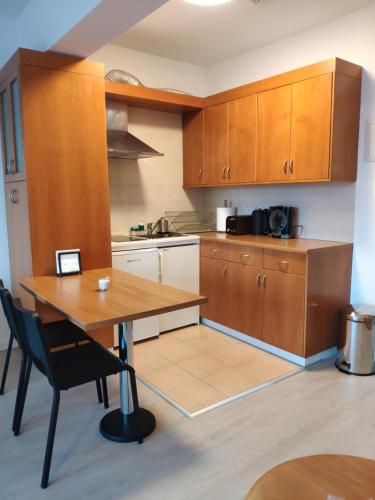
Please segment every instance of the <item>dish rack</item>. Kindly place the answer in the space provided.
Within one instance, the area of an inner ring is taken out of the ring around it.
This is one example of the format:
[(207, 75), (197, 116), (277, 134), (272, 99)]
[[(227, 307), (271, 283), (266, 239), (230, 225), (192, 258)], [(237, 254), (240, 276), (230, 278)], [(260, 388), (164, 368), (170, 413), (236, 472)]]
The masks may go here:
[(216, 230), (216, 216), (214, 212), (210, 211), (167, 211), (163, 213), (168, 219), (174, 231), (181, 233), (196, 233)]

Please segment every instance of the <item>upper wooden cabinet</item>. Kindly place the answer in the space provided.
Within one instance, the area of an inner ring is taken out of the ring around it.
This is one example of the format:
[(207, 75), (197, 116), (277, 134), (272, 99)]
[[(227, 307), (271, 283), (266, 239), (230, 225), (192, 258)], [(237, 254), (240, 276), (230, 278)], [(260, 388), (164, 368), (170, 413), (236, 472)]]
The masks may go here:
[[(203, 180), (195, 184), (206, 185), (238, 184), (254, 181), (255, 177), (256, 131), (257, 95), (247, 97), (210, 107), (205, 108), (203, 124)], [(184, 164), (185, 179), (190, 180), (194, 174), (194, 170), (188, 162)], [(184, 132), (188, 137), (192, 135), (190, 124), (186, 124)], [(184, 156), (189, 157), (188, 147), (184, 147)], [(184, 181), (184, 186), (194, 185)], [(196, 126), (200, 130), (201, 124)]]
[(332, 104), (332, 74), (327, 74), (318, 77), (312, 78), (293, 84), (291, 93), (292, 97), (291, 108), (291, 126), (289, 164), (289, 175), (291, 180), (328, 180), (330, 176), (330, 151)]
[(183, 119), (184, 132), (183, 135), (183, 163), (184, 167), (183, 172), (183, 182), (184, 186), (194, 186), (203, 184), (204, 180), (203, 159), (203, 118), (204, 110), (200, 110), (184, 114)]
[(290, 141), (291, 107), (291, 86), (285, 86), (258, 94), (258, 118), (257, 127), (258, 131), (256, 181), (263, 182), (286, 181), (288, 173)]
[(204, 184), (211, 185), (225, 184), (227, 179), (228, 159), (228, 104), (224, 103), (204, 109)]
[(257, 165), (256, 180), (263, 182), (281, 182), (329, 180), (332, 97), (332, 74), (327, 74), (258, 94), (258, 118)]
[[(196, 182), (192, 179), (190, 162), (184, 162), (185, 178), (184, 186), (205, 186), (280, 183), (346, 181), (356, 181), (361, 81), (361, 67), (336, 58), (213, 95), (204, 99), (203, 142), (203, 178)], [(184, 133), (192, 135), (192, 129), (185, 128)], [(198, 123), (199, 130), (202, 134), (202, 123)]]
[(256, 139), (257, 133), (257, 95), (255, 94), (250, 96), (228, 102), (229, 113), (228, 122), (228, 161), (227, 182), (233, 184), (252, 182), (255, 180)]
[(23, 147), (23, 139), (20, 102), (19, 83), (17, 75), (11, 75), (3, 81), (0, 87), (0, 112), (1, 132), (3, 156), (4, 178), (5, 182), (11, 182), (23, 180), (25, 179)]

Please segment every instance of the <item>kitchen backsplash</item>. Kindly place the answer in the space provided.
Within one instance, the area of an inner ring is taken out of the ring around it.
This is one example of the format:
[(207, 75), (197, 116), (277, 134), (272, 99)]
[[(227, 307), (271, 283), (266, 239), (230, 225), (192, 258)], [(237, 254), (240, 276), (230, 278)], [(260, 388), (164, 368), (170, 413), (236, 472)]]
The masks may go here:
[(355, 187), (355, 183), (333, 183), (328, 185), (306, 184), (287, 186), (268, 186), (206, 189), (206, 205), (207, 209), (223, 205), (224, 198), (232, 202), (233, 206), (238, 207), (238, 214), (250, 213), (255, 208), (265, 208), (275, 205), (288, 205), (297, 207), (297, 223), (304, 226), (302, 237), (308, 238), (353, 242)]

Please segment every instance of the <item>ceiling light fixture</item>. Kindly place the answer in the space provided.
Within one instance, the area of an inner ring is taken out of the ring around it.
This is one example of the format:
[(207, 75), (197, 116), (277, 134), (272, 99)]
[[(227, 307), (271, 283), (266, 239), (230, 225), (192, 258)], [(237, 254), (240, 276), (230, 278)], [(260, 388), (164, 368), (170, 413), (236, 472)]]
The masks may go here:
[(223, 4), (228, 3), (233, 0), (185, 0), (185, 2), (196, 5), (205, 6), (214, 6)]

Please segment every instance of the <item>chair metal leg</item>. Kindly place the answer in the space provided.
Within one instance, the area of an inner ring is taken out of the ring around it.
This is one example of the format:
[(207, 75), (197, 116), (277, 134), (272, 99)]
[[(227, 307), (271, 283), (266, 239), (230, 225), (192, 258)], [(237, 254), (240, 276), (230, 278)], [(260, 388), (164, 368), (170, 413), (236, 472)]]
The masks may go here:
[(54, 395), (51, 414), (50, 422), (47, 441), (43, 470), (41, 485), (41, 488), (45, 489), (48, 485), (49, 475), (52, 456), (55, 434), (58, 415), (60, 398), (60, 391), (54, 388)]
[(27, 357), (26, 353), (22, 350), (22, 358), (20, 370), (19, 377), (17, 392), (15, 406), (14, 410), (14, 414), (12, 426), (12, 431), (15, 431), (17, 421), (18, 417), (20, 403), (23, 390), (23, 387), (26, 370), (27, 364)]
[(143, 440), (141, 436), (141, 426), (140, 415), (138, 398), (137, 391), (135, 372), (133, 369), (129, 370), (130, 382), (131, 387), (133, 404), (135, 417), (136, 428), (138, 436), (138, 442), (139, 444), (143, 443)]
[(104, 408), (107, 409), (109, 408), (108, 394), (106, 378), (104, 377), (101, 379), (103, 390)]
[(24, 406), (27, 393), (30, 376), (32, 365), (31, 359), (27, 356), (27, 361), (24, 378), (22, 384), (21, 394), (20, 398), (19, 405), (17, 412), (16, 420), (14, 428), (14, 436), (18, 436), (20, 432), (20, 428), (23, 414)]
[(101, 386), (100, 379), (97, 379), (96, 381), (96, 385), (98, 401), (100, 404), (103, 403), (103, 398)]
[(0, 388), (0, 395), (4, 394), (5, 385), (7, 376), (10, 359), (11, 355), (14, 336), (11, 332), (10, 334), (7, 351), (4, 365), (1, 383)]

